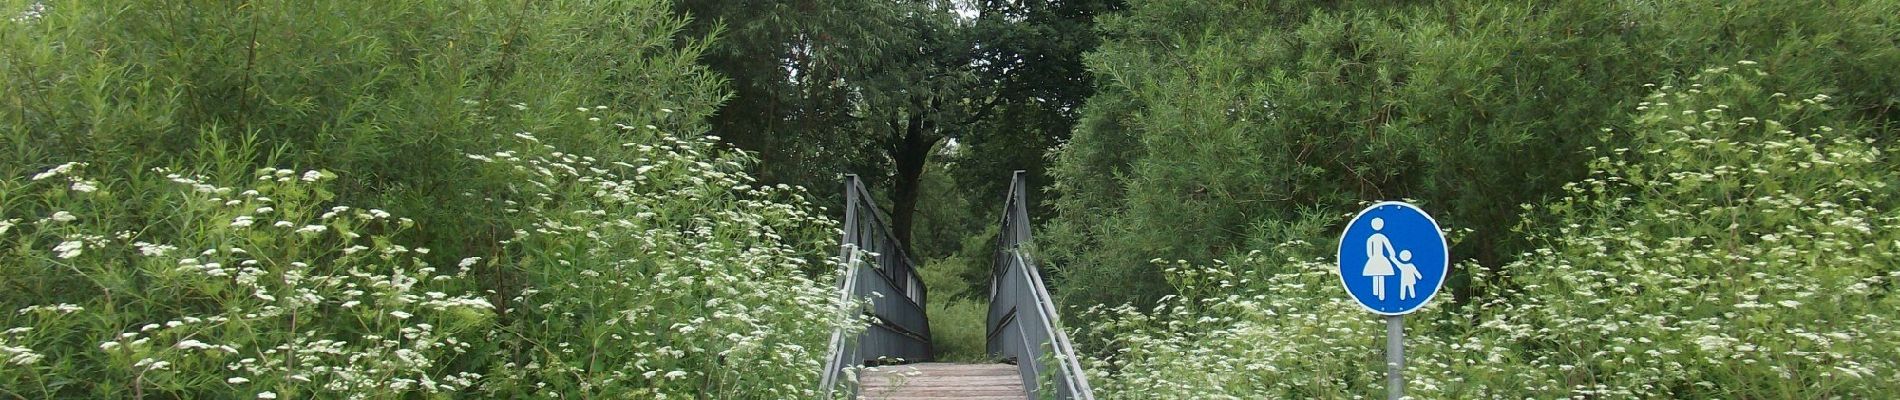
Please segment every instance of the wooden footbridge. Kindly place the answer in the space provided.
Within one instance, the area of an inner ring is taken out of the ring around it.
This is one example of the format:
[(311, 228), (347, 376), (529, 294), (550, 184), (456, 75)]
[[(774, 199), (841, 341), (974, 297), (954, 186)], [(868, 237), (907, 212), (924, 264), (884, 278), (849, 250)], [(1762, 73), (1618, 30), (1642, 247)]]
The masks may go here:
[(930, 363), (933, 357), (926, 305), (927, 293), (914, 261), (898, 243), (880, 212), (856, 175), (846, 177), (844, 231), (840, 253), (846, 268), (838, 283), (840, 300), (856, 300), (840, 317), (864, 316), (862, 329), (839, 329), (830, 340), (828, 361), (822, 374), (821, 390), (827, 398), (930, 400), (974, 400), (1039, 398), (1094, 399), (1071, 343), (1062, 329), (1032, 253), (1024, 171), (1016, 171), (1004, 201), (1004, 210), (992, 267), (986, 328), (988, 353), (997, 363), (981, 364)]

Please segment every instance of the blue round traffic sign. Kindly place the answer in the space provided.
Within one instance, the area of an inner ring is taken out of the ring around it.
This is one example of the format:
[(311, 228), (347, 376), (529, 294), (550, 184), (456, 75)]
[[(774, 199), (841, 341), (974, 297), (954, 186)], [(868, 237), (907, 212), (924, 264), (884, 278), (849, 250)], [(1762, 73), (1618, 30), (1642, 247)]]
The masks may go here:
[(1343, 286), (1358, 303), (1374, 313), (1385, 315), (1400, 315), (1412, 312), (1428, 303), (1443, 286), (1449, 271), (1448, 245), (1438, 224), (1422, 210), (1409, 203), (1388, 201), (1375, 204), (1360, 212), (1347, 226), (1342, 234), (1338, 249), (1339, 275)]

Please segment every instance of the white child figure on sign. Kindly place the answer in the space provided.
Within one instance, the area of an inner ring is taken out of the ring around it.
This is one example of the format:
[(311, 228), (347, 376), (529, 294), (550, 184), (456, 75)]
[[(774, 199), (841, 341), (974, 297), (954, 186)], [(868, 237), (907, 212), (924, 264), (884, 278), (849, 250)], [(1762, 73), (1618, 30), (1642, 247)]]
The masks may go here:
[[(1381, 300), (1385, 299), (1385, 285), (1386, 277), (1394, 275), (1394, 262), (1391, 257), (1395, 250), (1389, 238), (1380, 231), (1384, 228), (1384, 220), (1380, 218), (1373, 218), (1370, 223), (1372, 228), (1375, 232), (1367, 238), (1366, 243), (1367, 260), (1362, 272), (1362, 276), (1372, 278), (1372, 287), (1374, 296)], [(1410, 286), (1401, 286), (1405, 288)]]
[(1412, 251), (1407, 250), (1399, 252), (1399, 260), (1396, 264), (1399, 270), (1399, 274), (1401, 279), (1399, 299), (1414, 298), (1418, 297), (1416, 290), (1416, 284), (1422, 279), (1422, 275), (1418, 270), (1415, 264), (1411, 263), (1412, 255)]

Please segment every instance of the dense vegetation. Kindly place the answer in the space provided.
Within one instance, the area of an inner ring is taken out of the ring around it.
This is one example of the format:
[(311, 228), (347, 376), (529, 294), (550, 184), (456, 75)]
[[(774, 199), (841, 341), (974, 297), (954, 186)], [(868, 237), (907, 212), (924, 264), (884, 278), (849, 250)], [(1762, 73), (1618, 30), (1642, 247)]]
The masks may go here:
[(1450, 230), (1456, 259), (1448, 295), (1409, 319), (1412, 395), (1424, 398), (1885, 398), (1900, 393), (1900, 231), (1900, 164), (1890, 158), (1900, 131), (1900, 1), (1747, 0), (1508, 2), (1105, 0), (589, 0), (354, 3), (0, 0), (0, 218), (0, 398), (408, 398), (413, 397), (814, 398), (829, 334), (842, 325), (833, 284), (839, 174), (860, 173), (880, 197), (931, 290), (929, 311), (940, 359), (983, 363), (986, 282), (1002, 192), (1013, 169), (1030, 171), (1038, 257), (1105, 399), (1366, 397), (1381, 393), (1380, 323), (1341, 294), (1330, 257), (1346, 215), (1373, 200), (1419, 202)]
[[(1739, 60), (1756, 60), (1776, 72), (1768, 82), (1794, 93), (1828, 93), (1855, 118), (1871, 120), (1878, 136), (1890, 138), (1900, 84), (1895, 2), (1713, 1), (1657, 3), (1588, 1), (1523, 4), (1471, 1), (1426, 3), (1186, 1), (1144, 1), (1102, 23), (1109, 40), (1089, 60), (1103, 85), (1085, 108), (1083, 122), (1056, 157), (1057, 215), (1049, 248), (1069, 261), (1067, 297), (1081, 304), (1150, 301), (1168, 293), (1148, 259), (1202, 259), (1239, 255), (1286, 241), (1327, 239), (1360, 200), (1415, 199), (1451, 228), (1471, 231), (1452, 253), (1495, 267), (1531, 247), (1510, 230), (1520, 222), (1520, 205), (1559, 195), (1561, 185), (1583, 178), (1594, 147), (1623, 147), (1627, 138), (1598, 136), (1599, 128), (1629, 128), (1627, 114), (1649, 89), (1642, 87)], [(1455, 277), (1460, 301), (1476, 294)]]
[(1128, 398), (1269, 398), (1381, 393), (1381, 323), (1344, 299), (1331, 259), (1340, 223), (1367, 200), (1411, 199), (1424, 205), (1451, 231), (1457, 262), (1448, 299), (1410, 319), (1413, 395), (1429, 398), (1669, 397), (1889, 397), (1895, 390), (1893, 297), (1896, 164), (1885, 155), (1895, 139), (1900, 31), (1893, 18), (1900, 2), (1744, 2), (1215, 2), (1142, 1), (1102, 23), (1107, 42), (1088, 59), (1101, 84), (1073, 137), (1055, 156), (1056, 214), (1045, 249), (1060, 257), (1061, 295), (1079, 315), (1104, 391)]
[(685, 22), (664, 1), (623, 1), (362, 3), (246, 2), (241, 4), (153, 1), (54, 3), (35, 16), (0, 23), (0, 127), (0, 291), (0, 398), (402, 398), (460, 393), (478, 397), (811, 397), (834, 313), (824, 257), (833, 246), (832, 224), (796, 187), (756, 185), (747, 174), (752, 160), (701, 135), (702, 120), (723, 98), (716, 77), (695, 63), (707, 39), (676, 40)]
[[(1795, 95), (1777, 91), (1752, 60), (1656, 86), (1630, 116), (1629, 129), (1604, 132), (1629, 147), (1593, 149), (1592, 174), (1561, 189), (1564, 197), (1524, 210), (1539, 217), (1517, 229), (1537, 247), (1500, 267), (1467, 262), (1455, 266), (1479, 278), (1485, 296), (1461, 303), (1441, 302), (1408, 319), (1409, 395), (1430, 398), (1666, 397), (1701, 398), (1885, 397), (1895, 392), (1900, 369), (1894, 287), (1900, 275), (1899, 205), (1890, 184), (1899, 178), (1888, 151), (1825, 94)], [(1127, 398), (1226, 398), (1307, 397), (1382, 392), (1382, 321), (1339, 294), (1332, 242), (1294, 240), (1226, 262), (1169, 264), (1163, 275), (1180, 295), (1152, 307), (1123, 306), (1099, 310), (1095, 335), (1121, 351), (1097, 360), (1104, 392)]]

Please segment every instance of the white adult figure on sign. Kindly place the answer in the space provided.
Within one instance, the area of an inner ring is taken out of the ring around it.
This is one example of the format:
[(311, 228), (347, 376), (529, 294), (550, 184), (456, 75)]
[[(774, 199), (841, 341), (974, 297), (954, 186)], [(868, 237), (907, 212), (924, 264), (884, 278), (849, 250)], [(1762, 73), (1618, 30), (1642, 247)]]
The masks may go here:
[(1384, 228), (1384, 219), (1375, 217), (1371, 222), (1371, 227), (1375, 232), (1367, 238), (1366, 243), (1367, 260), (1361, 275), (1373, 279), (1372, 286), (1374, 296), (1381, 300), (1385, 300), (1385, 285), (1386, 277), (1394, 275), (1394, 263), (1392, 256), (1396, 252), (1389, 238), (1380, 231)]

